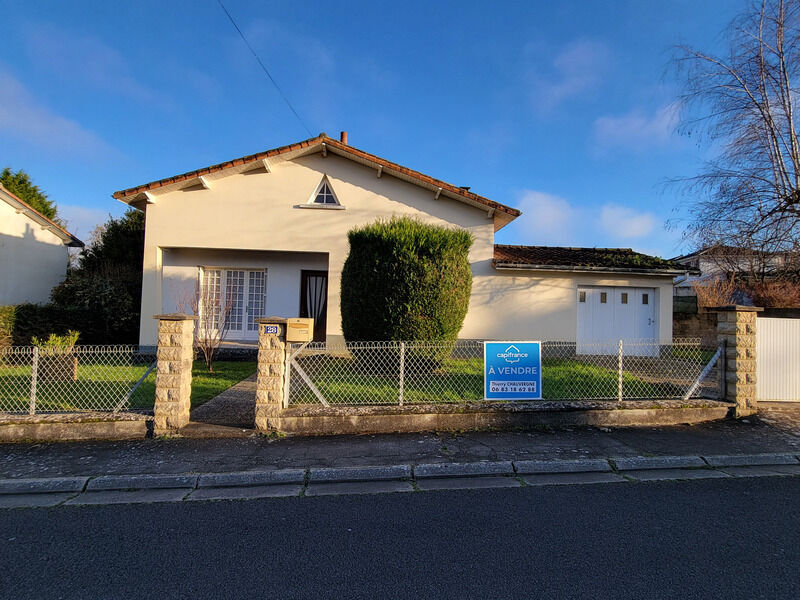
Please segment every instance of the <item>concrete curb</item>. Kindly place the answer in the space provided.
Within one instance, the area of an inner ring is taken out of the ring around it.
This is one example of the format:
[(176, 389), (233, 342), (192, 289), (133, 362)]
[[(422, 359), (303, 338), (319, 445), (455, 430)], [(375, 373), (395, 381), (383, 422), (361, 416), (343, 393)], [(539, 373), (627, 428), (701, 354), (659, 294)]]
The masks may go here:
[(521, 474), (538, 474), (561, 473), (590, 472), (604, 472), (612, 470), (608, 460), (604, 459), (582, 459), (578, 460), (551, 461), (535, 460), (513, 461), (516, 473)]
[(87, 477), (58, 477), (52, 478), (12, 479), (0, 479), (0, 494), (20, 494), (41, 493), (64, 492), (82, 492), (89, 478)]
[(410, 479), (412, 474), (411, 465), (395, 465), (391, 466), (371, 467), (344, 467), (322, 468), (311, 468), (309, 472), (309, 482), (347, 482), (380, 481)]
[(684, 468), (703, 468), (708, 466), (706, 462), (699, 456), (655, 456), (651, 457), (631, 457), (612, 459), (618, 471), (661, 469)]
[(789, 454), (753, 454), (751, 455), (723, 455), (707, 456), (703, 458), (711, 467), (754, 466), (798, 464), (798, 460), (797, 456)]
[(252, 471), (235, 472), (214, 474), (203, 474), (198, 477), (197, 488), (224, 487), (238, 487), (297, 483), (301, 484), (305, 482), (305, 469), (282, 469), (280, 470)]
[(436, 463), (416, 465), (413, 469), (413, 474), (416, 479), (420, 479), (438, 477), (456, 477), (490, 475), (514, 475), (513, 465), (511, 461), (501, 461), (499, 462), (448, 463)]
[(166, 474), (162, 475), (125, 475), (101, 476), (91, 479), (86, 486), (86, 491), (113, 490), (152, 489), (181, 488), (187, 488), (194, 489), (197, 483), (198, 475), (173, 475)]
[[(74, 495), (83, 492), (98, 494), (106, 492), (182, 490), (186, 492), (197, 489), (247, 488), (295, 485), (299, 491), (311, 485), (343, 484), (364, 482), (419, 481), (470, 479), (477, 480), (518, 475), (567, 478), (571, 475), (610, 473), (614, 470), (632, 480), (697, 479), (704, 471), (710, 476), (728, 476), (722, 468), (800, 465), (800, 455), (776, 454), (742, 455), (625, 457), (607, 459), (492, 461), (465, 463), (431, 463), (414, 466), (406, 465), (340, 467), (323, 467), (199, 474), (148, 474), (16, 479), (0, 479), (0, 497), (10, 498), (50, 494)], [(794, 469), (786, 468), (786, 475), (794, 475)], [(777, 468), (774, 475), (782, 475)]]

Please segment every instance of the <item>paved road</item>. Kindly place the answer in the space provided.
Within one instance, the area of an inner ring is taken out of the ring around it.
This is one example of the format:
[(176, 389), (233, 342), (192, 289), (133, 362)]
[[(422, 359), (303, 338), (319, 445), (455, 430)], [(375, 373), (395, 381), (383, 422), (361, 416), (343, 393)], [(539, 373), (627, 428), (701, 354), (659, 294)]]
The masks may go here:
[(0, 512), (0, 597), (5, 598), (471, 598), (612, 598), (795, 599), (800, 597), (800, 477), (595, 485), (238, 501), (8, 510)]

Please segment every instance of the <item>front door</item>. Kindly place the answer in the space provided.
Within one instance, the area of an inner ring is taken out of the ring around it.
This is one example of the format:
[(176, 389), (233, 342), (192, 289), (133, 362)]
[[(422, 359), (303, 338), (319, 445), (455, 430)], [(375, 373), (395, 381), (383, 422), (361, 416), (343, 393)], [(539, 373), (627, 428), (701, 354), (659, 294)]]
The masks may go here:
[(301, 270), (300, 308), (300, 318), (314, 318), (314, 332), (313, 341), (318, 342), (324, 342), (326, 338), (327, 302), (327, 291), (328, 275), (327, 271), (321, 271)]

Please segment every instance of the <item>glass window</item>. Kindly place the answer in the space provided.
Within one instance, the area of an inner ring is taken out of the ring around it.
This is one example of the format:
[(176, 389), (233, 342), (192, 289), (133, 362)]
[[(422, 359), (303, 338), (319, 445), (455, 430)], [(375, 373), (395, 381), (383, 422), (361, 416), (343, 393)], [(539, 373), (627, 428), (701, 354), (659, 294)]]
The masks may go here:
[(584, 291), (580, 291), (579, 294), (579, 302), (584, 303), (586, 302), (586, 292)]
[(621, 303), (623, 304), (627, 304), (628, 302), (628, 293), (621, 293)]
[(642, 298), (642, 304), (646, 305), (649, 304), (649, 296), (647, 293), (643, 293)]
[(319, 204), (323, 204), (332, 205), (339, 204), (328, 182), (324, 180), (320, 187), (314, 200), (314, 203)]
[(600, 295), (600, 302), (603, 303), (607, 303), (607, 293), (605, 292), (601, 292)]

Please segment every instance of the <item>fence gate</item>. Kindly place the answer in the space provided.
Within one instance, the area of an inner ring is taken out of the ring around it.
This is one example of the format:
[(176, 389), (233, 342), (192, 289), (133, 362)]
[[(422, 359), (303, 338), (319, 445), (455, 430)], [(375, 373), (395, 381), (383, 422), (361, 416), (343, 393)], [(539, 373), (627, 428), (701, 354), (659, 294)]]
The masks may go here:
[(757, 399), (763, 401), (800, 401), (800, 319), (760, 317), (757, 321), (756, 342), (756, 380)]

